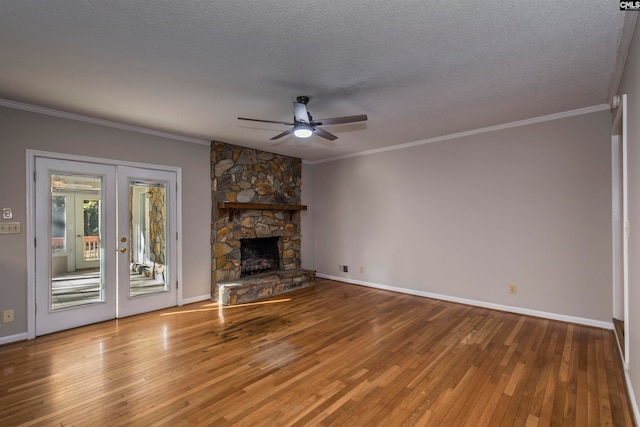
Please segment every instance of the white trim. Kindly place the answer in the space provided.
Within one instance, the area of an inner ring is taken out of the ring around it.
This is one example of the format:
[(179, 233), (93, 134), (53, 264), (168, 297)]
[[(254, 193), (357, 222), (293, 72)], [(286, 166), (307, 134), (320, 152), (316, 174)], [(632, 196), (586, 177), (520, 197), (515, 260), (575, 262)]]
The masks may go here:
[(621, 95), (621, 104), (619, 108), (621, 109), (622, 131), (622, 137), (621, 141), (622, 149), (622, 209), (623, 243), (623, 284), (624, 288), (623, 292), (624, 304), (624, 332), (625, 350), (623, 359), (627, 367), (630, 362), (630, 327), (629, 274), (629, 196), (629, 172), (627, 118), (628, 113), (627, 106), (627, 94)]
[(608, 322), (553, 313), (487, 302), (462, 298), (398, 287), (374, 283), (318, 273), (315, 273), (317, 277), (385, 290), (440, 300), (474, 306), (519, 314), (548, 319), (561, 321), (612, 330), (614, 327), (612, 322)]
[(107, 120), (101, 119), (74, 113), (12, 101), (0, 98), (0, 106), (37, 113), (88, 123), (139, 133), (186, 142), (203, 145), (210, 145), (211, 141), (203, 139), (195, 138), (138, 126)]
[[(613, 313), (615, 318), (620, 318), (618, 307), (622, 304), (622, 316), (624, 323), (624, 345), (620, 345), (625, 369), (629, 369), (630, 334), (629, 307), (629, 252), (628, 247), (629, 243), (628, 184), (628, 157), (627, 126), (627, 95), (615, 96), (617, 106), (613, 116), (611, 131), (612, 151), (612, 254), (613, 276), (612, 291)], [(616, 248), (619, 244), (623, 247), (619, 257), (616, 257)], [(621, 263), (622, 267), (622, 277), (618, 278), (617, 266)], [(618, 281), (622, 282), (622, 295), (619, 297), (618, 286)], [(616, 212), (619, 205), (620, 211)]]
[(116, 166), (124, 166), (140, 168), (152, 170), (167, 171), (178, 173), (181, 169), (180, 167), (172, 166), (149, 164), (145, 163), (94, 157), (46, 151), (27, 149), (27, 157), (31, 156), (32, 159), (36, 157), (44, 157), (54, 159), (84, 162)]
[(610, 84), (607, 98), (610, 104), (612, 102), (619, 89), (624, 71), (626, 60), (627, 59), (638, 17), (638, 13), (625, 13), (620, 41), (616, 55), (614, 70)]
[(19, 341), (23, 341), (28, 339), (28, 334), (26, 333), (19, 333), (21, 334), (12, 335), (8, 336), (0, 337), (0, 345), (7, 344)]
[(409, 148), (426, 144), (465, 137), (490, 132), (555, 120), (603, 111), (610, 110), (610, 104), (600, 104), (594, 106), (563, 112), (507, 123), (451, 134), (426, 139), (417, 141), (355, 153), (314, 161), (302, 161), (306, 164), (317, 164), (339, 160), (356, 157)]
[(622, 226), (623, 230), (622, 237), (622, 256), (624, 296), (624, 360), (625, 364), (630, 363), (631, 357), (631, 322), (629, 317), (630, 313), (629, 309), (630, 305), (629, 300), (629, 166), (627, 122), (627, 115), (629, 114), (627, 108), (627, 95), (623, 94), (621, 98), (622, 120), (622, 221)]
[(182, 300), (183, 305), (185, 305), (199, 302), (207, 300), (211, 300), (211, 295), (201, 295), (199, 296), (187, 298)]
[(35, 231), (36, 220), (35, 219), (35, 182), (34, 178), (35, 170), (35, 156), (32, 150), (26, 149), (26, 223), (27, 253), (26, 252), (27, 261), (27, 339), (33, 339), (36, 337), (35, 322), (36, 317), (35, 308), (35, 288), (36, 284), (35, 273)]
[(36, 337), (35, 322), (35, 248), (33, 244), (35, 236), (35, 212), (33, 207), (35, 184), (33, 179), (35, 162), (35, 157), (43, 157), (64, 160), (69, 160), (117, 166), (126, 166), (157, 170), (176, 172), (178, 189), (176, 196), (177, 211), (176, 218), (178, 222), (177, 229), (178, 234), (177, 243), (177, 268), (176, 275), (179, 285), (177, 292), (177, 306), (183, 305), (182, 294), (183, 285), (182, 262), (183, 257), (182, 216), (182, 168), (173, 166), (155, 165), (137, 162), (132, 162), (109, 159), (75, 155), (37, 150), (27, 149), (26, 154), (26, 180), (26, 207), (27, 225), (26, 229), (27, 243), (27, 286), (27, 339), (32, 339)]
[(635, 425), (639, 425), (640, 421), (640, 411), (634, 391), (629, 373), (628, 365), (624, 361), (623, 354), (619, 352), (620, 357), (623, 364), (625, 368), (623, 369), (628, 393), (634, 417)]
[(612, 173), (611, 178), (611, 217), (612, 221), (611, 225), (612, 235), (612, 299), (612, 311), (614, 319), (624, 315), (624, 309), (618, 311), (618, 305), (620, 305), (620, 296), (618, 292), (619, 282), (622, 283), (622, 278), (619, 277), (618, 264), (617, 248), (620, 243), (619, 228), (622, 228), (621, 219), (618, 214), (618, 209), (621, 191), (618, 187), (622, 185), (617, 178), (619, 173), (619, 160), (618, 151), (620, 138), (612, 132), (611, 139), (611, 169)]
[(184, 303), (183, 296), (183, 291), (184, 285), (183, 281), (182, 258), (182, 246), (183, 242), (182, 238), (183, 234), (182, 221), (182, 169), (178, 168), (176, 172), (176, 229), (177, 234), (176, 245), (176, 260), (177, 264), (176, 279), (178, 283), (177, 290), (177, 305), (181, 307)]
[[(538, 117), (455, 133), (397, 145), (370, 150), (313, 161), (302, 160), (302, 163), (313, 165), (338, 160), (375, 154), (383, 152), (409, 148), (426, 144), (512, 128), (549, 121), (612, 109), (608, 103), (597, 105)], [(203, 145), (210, 145), (211, 141), (203, 139), (190, 137), (152, 129), (83, 115), (4, 99), (0, 98), (0, 106), (38, 113), (98, 125), (150, 135)]]

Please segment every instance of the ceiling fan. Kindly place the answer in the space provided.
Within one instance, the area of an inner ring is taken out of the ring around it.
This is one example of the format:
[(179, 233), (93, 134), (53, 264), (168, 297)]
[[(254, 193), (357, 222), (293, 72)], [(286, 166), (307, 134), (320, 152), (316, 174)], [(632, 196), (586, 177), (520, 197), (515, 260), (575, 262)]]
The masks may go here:
[(287, 122), (256, 119), (238, 117), (239, 120), (281, 124), (293, 127), (271, 138), (272, 141), (283, 137), (291, 133), (300, 138), (307, 138), (314, 134), (331, 141), (335, 141), (338, 137), (318, 126), (338, 125), (359, 122), (368, 120), (367, 115), (360, 115), (330, 118), (314, 121), (306, 106), (309, 100), (308, 96), (298, 96), (296, 102), (293, 102), (294, 112), (294, 118), (293, 123)]

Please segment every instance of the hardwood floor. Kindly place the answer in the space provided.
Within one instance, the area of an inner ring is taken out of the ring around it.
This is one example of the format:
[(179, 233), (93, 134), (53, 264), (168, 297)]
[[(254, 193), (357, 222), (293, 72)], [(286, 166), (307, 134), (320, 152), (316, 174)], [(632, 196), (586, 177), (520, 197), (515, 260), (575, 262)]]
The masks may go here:
[(622, 353), (624, 354), (625, 353), (625, 349), (624, 326), (624, 321), (614, 318), (613, 317), (614, 331), (614, 332), (617, 336), (618, 342)]
[(316, 286), (249, 305), (222, 308), (209, 301), (84, 327), (0, 347), (0, 426), (27, 425), (151, 425), (276, 426), (285, 425), (388, 426), (411, 425), (441, 426), (633, 425), (620, 362), (612, 331), (522, 316), (318, 279)]

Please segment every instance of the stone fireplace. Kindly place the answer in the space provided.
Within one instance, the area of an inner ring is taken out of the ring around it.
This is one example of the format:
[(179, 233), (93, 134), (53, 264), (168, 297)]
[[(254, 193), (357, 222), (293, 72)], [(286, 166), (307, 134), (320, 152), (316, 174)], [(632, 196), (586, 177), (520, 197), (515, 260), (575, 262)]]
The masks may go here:
[(212, 215), (212, 298), (224, 305), (239, 304), (313, 285), (316, 272), (301, 269), (300, 252), (301, 245), (300, 220), (300, 211), (307, 208), (300, 204), (301, 184), (301, 159), (294, 158), (213, 141), (211, 153), (213, 210)]

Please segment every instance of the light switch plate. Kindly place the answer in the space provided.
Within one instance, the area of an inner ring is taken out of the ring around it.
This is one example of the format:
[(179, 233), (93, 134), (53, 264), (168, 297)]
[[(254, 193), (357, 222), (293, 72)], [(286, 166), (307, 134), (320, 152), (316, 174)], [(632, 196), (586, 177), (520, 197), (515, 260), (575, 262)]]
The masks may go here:
[(19, 222), (0, 222), (0, 234), (20, 234), (21, 232), (21, 223)]
[(12, 208), (3, 208), (2, 211), (2, 218), (5, 220), (9, 220), (13, 218)]

